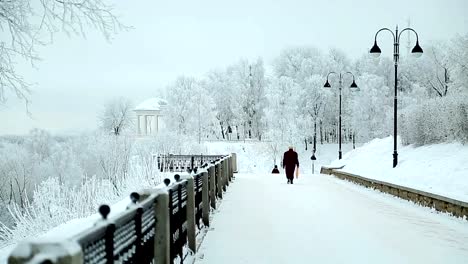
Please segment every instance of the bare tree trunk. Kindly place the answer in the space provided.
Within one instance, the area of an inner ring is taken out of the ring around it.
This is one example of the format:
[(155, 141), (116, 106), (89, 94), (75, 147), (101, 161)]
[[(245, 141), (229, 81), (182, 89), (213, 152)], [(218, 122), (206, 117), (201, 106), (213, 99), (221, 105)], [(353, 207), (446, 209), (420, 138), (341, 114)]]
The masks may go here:
[(317, 134), (317, 121), (315, 118), (314, 123), (314, 131), (313, 144), (313, 148), (314, 154), (316, 150)]
[(225, 139), (225, 135), (223, 126), (221, 120), (220, 123), (220, 127), (223, 140)]

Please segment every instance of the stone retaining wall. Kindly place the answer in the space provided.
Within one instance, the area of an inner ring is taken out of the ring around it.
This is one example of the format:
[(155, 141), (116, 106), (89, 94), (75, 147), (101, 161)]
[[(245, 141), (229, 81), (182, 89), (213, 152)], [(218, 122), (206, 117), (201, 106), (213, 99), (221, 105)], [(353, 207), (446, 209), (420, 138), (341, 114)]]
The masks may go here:
[(468, 203), (442, 196), (418, 190), (381, 181), (367, 178), (349, 173), (340, 171), (338, 170), (344, 167), (321, 167), (321, 174), (333, 175), (341, 179), (347, 180), (364, 186), (368, 188), (376, 189), (382, 192), (390, 194), (415, 203), (424, 206), (433, 208), (438, 211), (450, 213), (455, 216), (468, 220)]

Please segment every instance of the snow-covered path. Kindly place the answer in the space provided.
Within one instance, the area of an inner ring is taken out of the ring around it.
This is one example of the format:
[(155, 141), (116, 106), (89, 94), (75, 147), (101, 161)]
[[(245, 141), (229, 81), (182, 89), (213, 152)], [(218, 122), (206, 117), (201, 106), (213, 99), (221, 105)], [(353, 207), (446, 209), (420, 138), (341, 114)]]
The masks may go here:
[(397, 198), (325, 175), (303, 175), (292, 185), (286, 184), (285, 174), (275, 175), (238, 174), (212, 220), (212, 224), (196, 256), (196, 264), (235, 263), (403, 263), (468, 263), (468, 223)]

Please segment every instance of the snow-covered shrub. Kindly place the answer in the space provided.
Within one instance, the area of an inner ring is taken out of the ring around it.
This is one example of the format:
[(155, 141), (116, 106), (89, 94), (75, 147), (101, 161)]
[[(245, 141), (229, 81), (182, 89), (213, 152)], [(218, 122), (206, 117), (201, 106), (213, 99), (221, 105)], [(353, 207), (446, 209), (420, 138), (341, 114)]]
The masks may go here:
[(411, 106), (405, 109), (402, 114), (400, 120), (400, 134), (404, 144), (424, 145), (452, 141), (458, 141), (464, 143), (468, 142), (468, 94), (460, 94), (456, 96), (453, 95), (440, 98), (435, 98), (416, 105)]
[(100, 170), (97, 176), (110, 181), (116, 193), (120, 193), (121, 191), (117, 183), (128, 174), (129, 168), (130, 157), (133, 140), (129, 138), (111, 135), (107, 137), (103, 135), (96, 146), (97, 155), (97, 159), (99, 163)]
[[(151, 153), (160, 151), (158, 142), (149, 140), (141, 143), (136, 149), (132, 138), (119, 137), (96, 134), (69, 138), (62, 142), (50, 141), (51, 147), (46, 144), (37, 149), (51, 151), (39, 151), (49, 155), (30, 155), (29, 145), (21, 144), (4, 143), (0, 144), (0, 172), (2, 176), (8, 176), (5, 181), (0, 181), (0, 212), (2, 216), (0, 220), (0, 246), (13, 243), (24, 238), (40, 234), (54, 227), (72, 219), (85, 217), (96, 212), (98, 206), (104, 203), (112, 204), (125, 198), (133, 191), (144, 188), (151, 188), (160, 183), (161, 178), (157, 169), (157, 165), (151, 163)], [(21, 188), (26, 183), (26, 191), (17, 191), (16, 185), (13, 185), (13, 200), (9, 201), (11, 186), (10, 182), (14, 184), (19, 183)]]

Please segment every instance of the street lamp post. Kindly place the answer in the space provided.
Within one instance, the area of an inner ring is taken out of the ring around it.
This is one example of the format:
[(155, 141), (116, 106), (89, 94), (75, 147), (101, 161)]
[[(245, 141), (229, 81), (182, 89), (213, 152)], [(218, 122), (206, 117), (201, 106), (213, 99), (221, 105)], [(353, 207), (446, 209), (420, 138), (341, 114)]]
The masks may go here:
[(350, 89), (356, 90), (359, 88), (358, 87), (355, 82), (355, 78), (353, 74), (350, 72), (341, 73), (341, 71), (339, 74), (335, 72), (329, 72), (327, 76), (327, 78), (326, 82), (324, 86), (326, 88), (331, 88), (331, 86), (329, 82), (329, 78), (330, 74), (338, 74), (339, 76), (339, 159), (343, 158), (342, 157), (342, 151), (341, 146), (342, 142), (341, 125), (341, 114), (342, 94), (342, 80), (345, 74), (349, 74), (353, 77), (353, 81), (351, 85), (350, 84)]
[(399, 47), (400, 37), (403, 32), (409, 30), (415, 33), (416, 37), (416, 44), (412, 50), (412, 54), (416, 56), (416, 57), (420, 57), (423, 53), (422, 49), (419, 45), (418, 35), (416, 31), (411, 28), (406, 28), (399, 32), (398, 31), (398, 26), (396, 26), (395, 34), (392, 30), (387, 28), (383, 28), (377, 31), (375, 35), (375, 39), (374, 44), (370, 51), (370, 53), (376, 57), (379, 57), (381, 53), (381, 50), (377, 44), (377, 35), (382, 31), (388, 31), (393, 34), (394, 42), (394, 65), (395, 71), (394, 69), (395, 74), (394, 89), (394, 142), (393, 163), (393, 167), (396, 167), (398, 163), (397, 140), (397, 86), (398, 82), (397, 78), (397, 74), (399, 58)]

